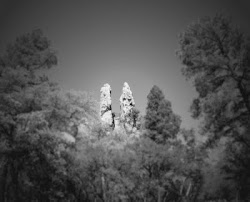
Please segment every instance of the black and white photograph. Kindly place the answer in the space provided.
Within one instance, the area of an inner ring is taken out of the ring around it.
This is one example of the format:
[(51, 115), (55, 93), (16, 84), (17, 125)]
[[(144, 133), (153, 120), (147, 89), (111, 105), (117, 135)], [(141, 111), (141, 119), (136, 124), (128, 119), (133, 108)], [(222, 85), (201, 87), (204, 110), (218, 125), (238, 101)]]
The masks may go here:
[(250, 202), (250, 0), (80, 0), (0, 0), (0, 202)]

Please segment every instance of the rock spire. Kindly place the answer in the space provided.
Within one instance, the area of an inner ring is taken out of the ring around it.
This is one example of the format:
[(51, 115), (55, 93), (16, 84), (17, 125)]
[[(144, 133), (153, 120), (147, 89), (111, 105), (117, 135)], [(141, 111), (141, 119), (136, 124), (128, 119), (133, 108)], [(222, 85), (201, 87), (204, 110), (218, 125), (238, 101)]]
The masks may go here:
[(120, 126), (126, 130), (126, 132), (132, 133), (135, 129), (136, 131), (134, 113), (135, 113), (133, 110), (135, 106), (135, 102), (132, 93), (129, 86), (127, 82), (125, 82), (123, 86), (122, 93), (120, 97), (120, 116), (115, 117), (115, 113), (112, 113), (111, 91), (111, 88), (109, 84), (104, 84), (100, 91), (101, 92), (100, 101), (100, 117), (103, 124), (106, 124), (111, 127), (115, 130), (119, 130)]
[(129, 86), (127, 82), (125, 82), (123, 86), (122, 93), (120, 97), (120, 108), (121, 112), (120, 117), (121, 115), (121, 120), (126, 120), (127, 114), (128, 116), (131, 111), (131, 109), (135, 107), (135, 104), (133, 96)]
[(109, 84), (107, 83), (101, 88), (100, 93), (101, 91), (100, 102), (100, 115), (102, 122), (109, 125), (109, 126), (113, 126), (114, 120), (113, 121), (112, 109), (111, 92), (111, 88)]

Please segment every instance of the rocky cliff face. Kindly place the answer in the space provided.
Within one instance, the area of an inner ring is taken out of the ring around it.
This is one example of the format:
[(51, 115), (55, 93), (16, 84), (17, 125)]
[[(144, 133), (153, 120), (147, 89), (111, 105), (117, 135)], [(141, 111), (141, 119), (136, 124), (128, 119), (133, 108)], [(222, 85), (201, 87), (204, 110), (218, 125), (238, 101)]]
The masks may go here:
[(109, 125), (110, 126), (112, 126), (114, 122), (112, 114), (112, 109), (111, 92), (111, 88), (109, 84), (104, 84), (100, 91), (101, 92), (100, 101), (100, 115), (102, 122)]

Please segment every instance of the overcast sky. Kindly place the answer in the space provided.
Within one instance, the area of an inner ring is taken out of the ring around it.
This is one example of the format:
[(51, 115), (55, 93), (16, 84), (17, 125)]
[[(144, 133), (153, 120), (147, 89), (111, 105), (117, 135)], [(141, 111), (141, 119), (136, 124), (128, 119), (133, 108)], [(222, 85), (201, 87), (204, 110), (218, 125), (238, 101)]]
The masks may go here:
[(7, 43), (11, 42), (17, 36), (37, 28), (41, 28), (46, 36), (50, 39), (59, 59), (58, 67), (50, 72), (50, 76), (66, 89), (72, 89), (93, 92), (96, 99), (99, 100), (100, 95), (99, 91), (103, 84), (110, 83), (112, 90), (113, 111), (119, 112), (119, 99), (124, 81), (128, 82), (133, 93), (137, 108), (144, 114), (147, 101), (147, 96), (153, 85), (158, 85), (163, 91), (167, 99), (172, 102), (173, 110), (182, 117), (183, 125), (189, 128), (197, 124), (190, 118), (189, 107), (195, 95), (195, 91), (191, 84), (181, 74), (181, 64), (175, 54), (178, 47), (178, 34), (183, 31), (192, 22), (203, 16), (212, 16), (221, 11), (232, 16), (233, 21), (245, 32), (249, 33), (250, 8), (248, 0), (242, 1), (238, 0), (233, 1), (229, 0), (219, 1), (212, 0), (206, 1), (201, 0), (193, 1), (170, 1), (166, 0), (162, 1), (150, 0), (152, 1), (122, 0), (107, 1), (103, 0), (97, 1), (91, 0), (87, 1), (39, 0), (0, 0), (0, 52), (4, 50)]

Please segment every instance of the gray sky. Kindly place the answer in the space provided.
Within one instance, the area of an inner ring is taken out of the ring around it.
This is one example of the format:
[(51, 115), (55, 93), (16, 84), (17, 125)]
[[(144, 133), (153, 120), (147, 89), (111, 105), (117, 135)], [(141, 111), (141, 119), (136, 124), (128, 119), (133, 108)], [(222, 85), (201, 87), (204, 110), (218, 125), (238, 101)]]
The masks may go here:
[(63, 88), (93, 92), (96, 99), (99, 100), (100, 89), (104, 83), (110, 83), (112, 90), (113, 111), (119, 112), (119, 98), (121, 94), (122, 86), (125, 81), (129, 84), (134, 96), (136, 107), (144, 114), (147, 101), (147, 96), (153, 85), (158, 85), (163, 91), (167, 99), (172, 102), (173, 110), (183, 118), (182, 126), (189, 127), (195, 126), (196, 122), (190, 117), (189, 109), (192, 99), (195, 95), (195, 91), (191, 84), (181, 74), (181, 64), (175, 54), (178, 47), (178, 34), (182, 31), (193, 21), (203, 16), (208, 15), (212, 16), (221, 11), (232, 16), (234, 22), (245, 32), (249, 33), (250, 7), (248, 1), (232, 0), (217, 1), (213, 0), (207, 1), (202, 0), (190, 1), (170, 1), (166, 0), (162, 1), (150, 0), (152, 1), (122, 0), (106, 1), (102, 0), (98, 1), (92, 0), (87, 1), (41, 0), (0, 0), (0, 25), (1, 29), (0, 46), (0, 52), (4, 50), (7, 43), (12, 41), (17, 36), (37, 28), (41, 28), (46, 36), (52, 41), (53, 48), (58, 51), (59, 65), (50, 72), (51, 78), (59, 82)]

